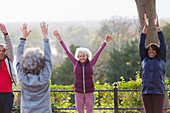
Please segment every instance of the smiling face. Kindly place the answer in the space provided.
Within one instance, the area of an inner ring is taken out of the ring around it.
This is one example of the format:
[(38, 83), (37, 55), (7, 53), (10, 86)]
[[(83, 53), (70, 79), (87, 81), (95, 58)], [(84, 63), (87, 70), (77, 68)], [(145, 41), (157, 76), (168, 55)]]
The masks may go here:
[(82, 64), (83, 63), (88, 59), (86, 58), (88, 58), (86, 54), (82, 52), (79, 52), (78, 54), (78, 58)]
[(5, 59), (6, 55), (6, 51), (4, 47), (2, 46), (0, 46), (0, 60), (1, 60)]
[(156, 51), (151, 48), (153, 47), (149, 47), (148, 52), (149, 59), (150, 58), (156, 58), (154, 57), (158, 54), (157, 53)]

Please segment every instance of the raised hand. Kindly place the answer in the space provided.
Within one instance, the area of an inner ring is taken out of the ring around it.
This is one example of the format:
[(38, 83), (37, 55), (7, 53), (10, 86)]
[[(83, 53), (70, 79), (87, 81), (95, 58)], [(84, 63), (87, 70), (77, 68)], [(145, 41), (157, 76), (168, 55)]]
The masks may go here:
[(108, 36), (107, 34), (105, 41), (106, 39), (106, 42), (109, 42), (112, 38), (113, 40), (112, 34), (111, 32)]
[(0, 23), (0, 29), (3, 34), (6, 34), (7, 32), (5, 25)]
[(47, 26), (45, 22), (43, 22), (41, 23), (40, 24), (43, 35), (44, 38), (47, 38), (48, 32), (48, 23)]
[(144, 18), (145, 26), (146, 28), (149, 24), (149, 22), (147, 17), (145, 13), (144, 15)]
[(62, 40), (60, 35), (58, 31), (56, 29), (53, 33), (53, 34), (60, 42)]
[(160, 25), (159, 27), (158, 16), (156, 13), (156, 19), (154, 20), (155, 22), (156, 28), (157, 26), (157, 32), (160, 32), (161, 30)]
[(156, 13), (156, 19), (154, 20), (155, 22), (156, 27), (159, 27), (158, 16)]
[(22, 33), (22, 37), (25, 38), (30, 34), (32, 30), (27, 31), (27, 24), (24, 23), (22, 26), (21, 28), (20, 26), (20, 29)]
[(143, 29), (142, 32), (144, 34), (148, 33), (147, 32), (147, 28), (149, 24), (148, 19), (145, 13), (144, 16), (144, 20), (145, 24)]

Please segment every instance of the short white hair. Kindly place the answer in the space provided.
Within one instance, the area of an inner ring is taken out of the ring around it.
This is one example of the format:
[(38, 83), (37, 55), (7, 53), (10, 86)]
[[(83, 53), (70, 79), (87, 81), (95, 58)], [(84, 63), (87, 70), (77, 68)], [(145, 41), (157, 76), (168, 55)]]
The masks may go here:
[(3, 46), (6, 51), (6, 45), (2, 43), (0, 43), (0, 45), (2, 48)]
[(77, 48), (75, 53), (75, 57), (78, 61), (80, 59), (78, 57), (79, 53), (84, 53), (90, 61), (92, 59), (92, 55), (91, 51), (87, 48), (79, 47), (81, 48)]

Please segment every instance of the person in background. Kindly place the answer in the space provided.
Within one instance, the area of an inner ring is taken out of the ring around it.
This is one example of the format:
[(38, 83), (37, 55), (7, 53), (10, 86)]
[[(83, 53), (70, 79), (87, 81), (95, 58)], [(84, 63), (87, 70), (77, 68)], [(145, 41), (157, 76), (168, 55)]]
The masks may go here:
[(17, 84), (17, 77), (13, 67), (13, 63), (14, 57), (13, 48), (10, 37), (5, 26), (5, 25), (0, 23), (0, 29), (3, 34), (4, 34), (4, 40), (5, 38), (6, 47), (4, 44), (0, 44), (0, 113), (11, 113), (13, 105), (14, 96), (12, 90), (12, 84), (13, 82), (16, 86)]
[(26, 41), (27, 37), (31, 32), (31, 30), (27, 32), (27, 25), (23, 23), (21, 30), (22, 34), (22, 38), (20, 38), (20, 41), (17, 50), (17, 62), (16, 67), (19, 80), (21, 84), (21, 113), (52, 113), (51, 106), (50, 95), (50, 80), (52, 72), (51, 50), (50, 48), (48, 34), (48, 25), (44, 22), (40, 24), (43, 36), (44, 48), (44, 53), (38, 48), (27, 48), (24, 52), (24, 48)]
[(165, 96), (165, 72), (166, 54), (166, 43), (164, 37), (164, 36), (159, 25), (158, 18), (158, 16), (156, 16), (155, 22), (156, 24), (158, 36), (160, 44), (161, 45), (159, 45), (155, 43), (151, 43), (147, 46), (145, 46), (146, 35), (147, 33), (147, 28), (149, 24), (148, 21), (146, 14), (144, 14), (144, 17), (145, 25), (141, 34), (140, 38), (139, 47), (139, 51), (141, 62), (141, 66), (142, 84), (141, 92), (142, 94), (142, 98), (144, 106), (146, 113), (163, 113), (163, 109)]
[(92, 59), (91, 58), (92, 56), (90, 50), (86, 48), (78, 48), (76, 49), (75, 58), (73, 55), (68, 49), (65, 44), (63, 40), (61, 39), (60, 35), (57, 30), (53, 33), (60, 42), (61, 45), (64, 49), (69, 58), (72, 63), (74, 67), (74, 91), (76, 92), (75, 95), (75, 100), (78, 113), (84, 113), (84, 105), (86, 105), (86, 109), (87, 113), (93, 113), (94, 99), (94, 93), (93, 93), (95, 90), (93, 79), (94, 69), (94, 67), (99, 57), (99, 56), (106, 45), (113, 37), (112, 38), (111, 34), (106, 36), (106, 38), (103, 43), (102, 45)]

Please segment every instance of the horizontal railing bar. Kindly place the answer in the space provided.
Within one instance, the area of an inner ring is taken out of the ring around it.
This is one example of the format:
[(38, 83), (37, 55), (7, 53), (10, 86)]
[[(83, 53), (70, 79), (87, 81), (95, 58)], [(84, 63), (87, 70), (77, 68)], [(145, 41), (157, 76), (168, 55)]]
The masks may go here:
[[(50, 92), (74, 92), (74, 90), (50, 90)], [(141, 91), (141, 89), (119, 89), (116, 91)], [(94, 90), (97, 91), (104, 91), (108, 92), (109, 91), (113, 92), (114, 90), (115, 89), (111, 90)], [(15, 90), (12, 92), (21, 92), (21, 90)], [(170, 89), (166, 89), (166, 91), (170, 91)]]
[[(95, 92), (101, 92), (99, 91), (108, 92), (114, 92), (115, 95), (116, 93), (116, 96), (114, 95), (115, 98), (113, 99), (117, 98), (117, 95), (119, 92), (124, 92), (122, 91), (126, 92), (141, 91), (141, 89), (117, 89), (117, 84), (113, 84), (115, 85), (115, 88), (112, 90), (95, 90)], [(116, 99), (114, 103), (114, 105), (117, 105), (113, 107), (115, 108), (92, 108), (95, 110), (113, 110), (116, 112), (114, 113), (118, 113), (118, 110), (144, 110), (144, 108), (119, 108), (117, 103), (117, 99)], [(53, 108), (52, 106), (52, 110), (59, 110), (57, 111), (64, 110), (77, 110), (77, 108)], [(50, 90), (51, 94), (53, 92), (74, 92), (74, 90)], [(19, 108), (14, 108), (11, 110), (15, 111), (19, 111), (21, 109)], [(12, 92), (21, 92), (21, 90), (15, 90)], [(170, 107), (165, 107), (164, 110), (170, 109)], [(166, 91), (170, 91), (170, 89), (166, 89)]]
[[(118, 110), (144, 110), (144, 108), (118, 108)], [(77, 110), (77, 108), (51, 108), (54, 110)], [(94, 108), (94, 110), (114, 110), (116, 108)], [(164, 110), (170, 109), (170, 107), (165, 107)], [(16, 109), (16, 108), (11, 109), (14, 110), (20, 110), (20, 108)]]

